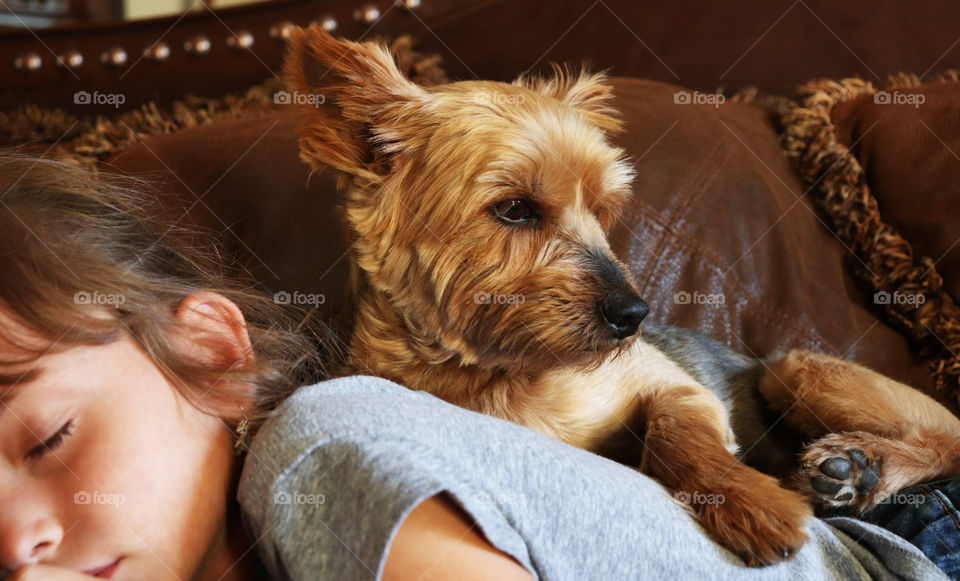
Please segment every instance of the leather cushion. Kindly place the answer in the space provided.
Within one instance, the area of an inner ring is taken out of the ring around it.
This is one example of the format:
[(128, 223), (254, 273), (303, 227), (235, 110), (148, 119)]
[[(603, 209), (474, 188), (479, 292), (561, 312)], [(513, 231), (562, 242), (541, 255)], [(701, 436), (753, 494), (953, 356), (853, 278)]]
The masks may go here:
[[(882, 217), (909, 241), (917, 257), (927, 256), (933, 259), (948, 291), (955, 299), (960, 297), (960, 82), (934, 82), (911, 87), (889, 88), (885, 91), (889, 98), (866, 95), (837, 105), (831, 112), (831, 118), (837, 127), (838, 138), (846, 146), (856, 145), (851, 150), (863, 167), (871, 192), (877, 199)], [(894, 104), (894, 92), (904, 96)]]

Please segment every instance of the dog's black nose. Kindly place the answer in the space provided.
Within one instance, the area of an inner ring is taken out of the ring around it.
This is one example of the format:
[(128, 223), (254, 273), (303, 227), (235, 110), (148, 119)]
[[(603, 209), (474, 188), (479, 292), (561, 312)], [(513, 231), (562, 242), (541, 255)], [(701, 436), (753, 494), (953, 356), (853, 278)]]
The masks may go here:
[(616, 291), (609, 295), (600, 303), (600, 310), (605, 321), (613, 336), (617, 339), (623, 339), (634, 335), (639, 328), (641, 322), (650, 311), (645, 301), (631, 292), (627, 293)]

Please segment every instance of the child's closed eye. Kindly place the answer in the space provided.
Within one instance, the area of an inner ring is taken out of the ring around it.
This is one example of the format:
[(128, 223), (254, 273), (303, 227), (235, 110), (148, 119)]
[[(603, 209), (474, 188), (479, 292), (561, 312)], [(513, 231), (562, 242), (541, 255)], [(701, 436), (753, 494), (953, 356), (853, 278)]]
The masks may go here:
[(70, 419), (58, 430), (51, 436), (41, 443), (29, 450), (27, 454), (27, 458), (32, 460), (41, 458), (46, 454), (54, 450), (63, 444), (66, 439), (72, 434), (75, 426), (74, 420)]

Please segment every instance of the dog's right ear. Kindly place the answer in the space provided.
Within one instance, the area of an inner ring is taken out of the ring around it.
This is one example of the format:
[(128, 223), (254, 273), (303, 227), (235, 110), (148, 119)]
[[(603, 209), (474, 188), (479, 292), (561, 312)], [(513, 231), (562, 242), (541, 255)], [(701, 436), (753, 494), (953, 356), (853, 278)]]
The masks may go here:
[(549, 77), (543, 77), (523, 75), (513, 82), (518, 85), (523, 86), (545, 95), (559, 100), (577, 109), (590, 121), (602, 129), (614, 134), (623, 132), (624, 126), (620, 118), (620, 113), (610, 104), (613, 99), (613, 88), (608, 82), (606, 73), (589, 73), (585, 67), (578, 71), (574, 68), (552, 63), (553, 75)]
[(299, 127), (301, 158), (315, 169), (330, 166), (349, 174), (374, 180), (387, 173), (389, 152), (396, 149), (403, 136), (398, 122), (424, 93), (423, 89), (405, 78), (396, 65), (393, 57), (385, 46), (372, 43), (358, 43), (336, 39), (316, 24), (306, 29), (297, 29), (290, 38), (289, 49), (284, 65), (284, 74), (292, 102), (303, 103), (307, 111)]

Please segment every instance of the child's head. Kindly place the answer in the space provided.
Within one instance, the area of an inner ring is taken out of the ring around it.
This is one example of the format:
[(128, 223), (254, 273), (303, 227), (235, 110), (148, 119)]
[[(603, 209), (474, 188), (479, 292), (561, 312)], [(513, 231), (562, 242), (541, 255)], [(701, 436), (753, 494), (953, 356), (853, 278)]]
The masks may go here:
[(237, 462), (234, 452), (235, 429), (243, 416), (253, 429), (294, 387), (320, 378), (322, 368), (311, 337), (271, 300), (228, 279), (217, 261), (196, 252), (196, 234), (186, 246), (182, 228), (159, 229), (148, 219), (150, 199), (131, 188), (131, 181), (99, 180), (80, 169), (56, 162), (17, 156), (0, 156), (0, 400), (0, 536), (0, 570), (9, 571), (36, 561), (89, 572), (120, 560), (114, 579), (202, 578), (230, 567), (226, 519), (233, 499)]

